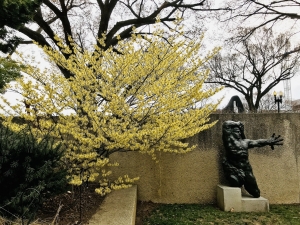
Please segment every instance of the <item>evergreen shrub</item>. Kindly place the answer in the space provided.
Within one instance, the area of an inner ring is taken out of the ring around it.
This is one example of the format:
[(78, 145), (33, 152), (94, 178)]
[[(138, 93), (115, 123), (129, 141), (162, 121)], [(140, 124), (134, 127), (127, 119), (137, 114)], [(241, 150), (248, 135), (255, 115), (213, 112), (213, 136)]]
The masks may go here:
[(66, 191), (68, 181), (66, 177), (67, 173), (65, 169), (61, 166), (61, 158), (64, 152), (60, 146), (55, 144), (54, 139), (46, 135), (39, 140), (36, 140), (30, 131), (30, 127), (25, 128), (16, 134), (4, 126), (0, 126), (0, 215), (8, 218), (17, 217), (32, 220), (36, 211), (46, 198)]

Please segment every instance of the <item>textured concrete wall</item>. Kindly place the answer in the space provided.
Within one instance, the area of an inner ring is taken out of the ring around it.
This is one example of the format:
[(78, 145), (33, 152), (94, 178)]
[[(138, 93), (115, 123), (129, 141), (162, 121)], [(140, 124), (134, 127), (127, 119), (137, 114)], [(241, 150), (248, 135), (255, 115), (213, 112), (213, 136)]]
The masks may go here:
[(182, 155), (178, 155), (162, 153), (158, 156), (159, 162), (155, 163), (149, 156), (134, 152), (128, 153), (120, 153), (113, 155), (111, 159), (119, 162), (120, 166), (114, 169), (114, 174), (127, 174), (132, 177), (139, 176), (140, 180), (137, 182), (138, 188), (138, 200), (151, 201), (161, 203), (212, 203), (216, 202), (216, 186), (219, 184), (224, 184), (224, 180), (221, 167), (221, 163), (223, 147), (222, 140), (222, 123), (227, 120), (242, 121), (245, 126), (245, 132), (246, 138), (253, 139), (268, 138), (274, 133), (282, 135), (284, 142), (284, 146), (276, 146), (274, 151), (268, 146), (261, 148), (250, 149), (249, 155), (251, 164), (263, 197), (269, 199), (270, 203), (300, 203), (299, 194), (300, 176), (300, 114), (286, 113), (278, 114), (220, 114), (212, 115), (211, 119), (220, 121), (211, 129), (203, 132), (191, 138), (188, 142), (198, 144), (197, 149), (192, 152)]

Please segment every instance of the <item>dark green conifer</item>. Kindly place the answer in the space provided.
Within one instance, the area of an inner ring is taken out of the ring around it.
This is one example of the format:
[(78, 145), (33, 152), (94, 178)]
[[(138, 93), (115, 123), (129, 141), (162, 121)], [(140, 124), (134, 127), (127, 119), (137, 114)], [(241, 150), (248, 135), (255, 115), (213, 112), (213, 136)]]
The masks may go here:
[(0, 214), (8, 217), (12, 217), (16, 216), (20, 218), (32, 219), (36, 211), (46, 198), (65, 191), (67, 186), (66, 170), (61, 167), (61, 159), (63, 152), (60, 146), (55, 146), (54, 141), (51, 137), (45, 136), (39, 141), (35, 140), (33, 136), (30, 132), (30, 128), (24, 129), (17, 134), (0, 125)]

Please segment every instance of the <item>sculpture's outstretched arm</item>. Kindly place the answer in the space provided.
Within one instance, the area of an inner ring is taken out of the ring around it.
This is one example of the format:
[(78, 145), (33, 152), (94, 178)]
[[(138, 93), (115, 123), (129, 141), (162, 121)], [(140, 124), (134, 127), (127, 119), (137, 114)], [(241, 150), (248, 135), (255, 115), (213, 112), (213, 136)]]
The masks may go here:
[(276, 136), (275, 137), (275, 133), (274, 132), (270, 139), (266, 139), (250, 140), (248, 142), (248, 148), (258, 147), (262, 147), (268, 145), (270, 145), (272, 150), (274, 150), (274, 145), (283, 145), (283, 140), (280, 135)]

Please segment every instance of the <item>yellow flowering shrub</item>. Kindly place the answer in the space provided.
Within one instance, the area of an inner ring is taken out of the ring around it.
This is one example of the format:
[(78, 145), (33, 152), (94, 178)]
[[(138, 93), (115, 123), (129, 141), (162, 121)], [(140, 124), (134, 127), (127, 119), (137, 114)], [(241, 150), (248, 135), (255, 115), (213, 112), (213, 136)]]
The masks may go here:
[[(13, 105), (4, 99), (2, 106), (5, 123), (13, 129), (20, 129), (12, 120), (12, 116), (18, 116), (30, 123), (37, 137), (49, 133), (65, 146), (66, 152), (64, 159), (69, 170), (72, 184), (79, 185), (86, 179), (91, 181), (100, 180), (100, 187), (96, 191), (101, 194), (107, 193), (114, 189), (125, 188), (138, 178), (131, 179), (126, 175), (114, 181), (110, 181), (108, 166), (117, 166), (109, 163), (109, 156), (115, 152), (136, 151), (148, 154), (155, 160), (157, 152), (187, 153), (195, 147), (181, 141), (213, 126), (216, 121), (210, 123), (209, 116), (216, 108), (218, 103), (208, 103), (203, 107), (199, 107), (199, 103), (213, 96), (220, 88), (205, 90), (203, 84), (208, 75), (209, 71), (203, 68), (203, 64), (217, 52), (218, 48), (203, 58), (200, 53), (201, 40), (195, 41), (188, 40), (179, 35), (170, 35), (167, 41), (162, 41), (159, 33), (151, 37), (134, 35), (130, 40), (120, 41), (116, 48), (112, 47), (105, 51), (95, 47), (95, 52), (84, 51), (73, 42), (73, 51), (64, 46), (63, 42), (60, 44), (64, 52), (70, 54), (67, 60), (60, 52), (44, 48), (50, 59), (72, 73), (72, 77), (67, 79), (52, 70), (44, 71), (28, 66), (26, 73), (29, 77), (20, 79), (8, 88), (17, 90), (25, 98), (20, 103)], [(24, 101), (29, 106), (25, 110)]]

